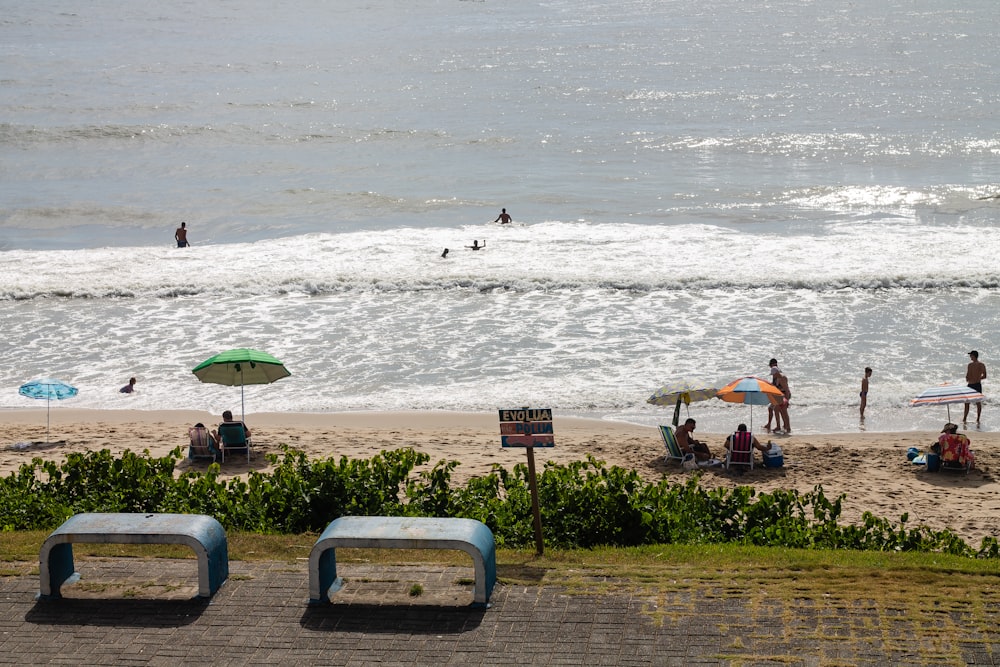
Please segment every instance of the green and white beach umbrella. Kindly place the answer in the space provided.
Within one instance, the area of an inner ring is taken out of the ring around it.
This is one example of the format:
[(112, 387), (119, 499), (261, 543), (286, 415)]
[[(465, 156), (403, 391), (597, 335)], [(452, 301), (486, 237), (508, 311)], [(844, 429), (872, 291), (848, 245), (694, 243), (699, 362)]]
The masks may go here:
[(245, 418), (244, 386), (248, 384), (268, 384), (291, 375), (282, 362), (269, 354), (253, 349), (239, 348), (226, 351), (209, 358), (197, 366), (192, 371), (200, 381), (228, 386), (241, 386), (241, 415)]

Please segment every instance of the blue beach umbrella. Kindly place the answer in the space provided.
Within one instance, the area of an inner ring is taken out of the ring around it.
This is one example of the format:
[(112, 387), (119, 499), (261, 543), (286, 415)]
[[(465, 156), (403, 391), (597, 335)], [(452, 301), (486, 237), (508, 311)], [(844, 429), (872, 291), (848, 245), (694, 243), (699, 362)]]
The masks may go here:
[(29, 398), (38, 399), (45, 399), (47, 403), (47, 417), (46, 444), (49, 440), (50, 409), (51, 399), (60, 400), (76, 396), (78, 392), (77, 388), (59, 380), (47, 378), (29, 381), (19, 388), (19, 394)]

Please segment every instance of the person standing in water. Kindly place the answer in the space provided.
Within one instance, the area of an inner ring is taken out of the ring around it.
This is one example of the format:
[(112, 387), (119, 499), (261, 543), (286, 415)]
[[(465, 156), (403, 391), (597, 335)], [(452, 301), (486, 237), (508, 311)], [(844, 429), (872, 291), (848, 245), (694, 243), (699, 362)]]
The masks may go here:
[(860, 400), (860, 419), (864, 423), (866, 404), (867, 406), (867, 396), (869, 388), (869, 379), (873, 372), (872, 368), (866, 367), (864, 370), (864, 375), (861, 383)]
[(779, 404), (774, 407), (774, 411), (776, 416), (776, 425), (775, 434), (782, 430), (782, 422), (784, 420), (783, 433), (787, 435), (791, 435), (791, 431), (788, 410), (791, 395), (787, 377), (780, 370), (777, 366), (772, 366), (771, 370), (772, 380), (772, 384), (782, 392), (783, 398)]
[[(968, 353), (971, 360), (967, 367), (966, 379), (968, 387), (982, 394), (982, 380), (986, 379), (987, 375), (985, 364), (979, 360), (979, 352), (974, 350)], [(963, 423), (967, 422), (970, 409), (970, 405), (967, 401), (964, 405)], [(980, 423), (982, 402), (977, 404), (977, 412), (976, 423)]]
[(179, 228), (175, 232), (175, 239), (177, 242), (177, 247), (179, 248), (191, 246), (187, 239), (187, 235), (186, 222), (182, 222)]
[[(772, 418), (775, 418), (776, 413), (774, 406), (770, 402), (768, 405), (768, 419), (764, 430), (770, 433), (772, 429), (771, 424)], [(769, 361), (769, 371), (778, 365), (776, 358), (771, 358)], [(777, 428), (780, 429), (781, 424), (780, 417), (777, 418)]]
[(498, 217), (493, 222), (499, 222), (502, 224), (510, 224), (512, 221), (512, 217), (507, 213), (505, 208), (502, 208), (502, 210)]

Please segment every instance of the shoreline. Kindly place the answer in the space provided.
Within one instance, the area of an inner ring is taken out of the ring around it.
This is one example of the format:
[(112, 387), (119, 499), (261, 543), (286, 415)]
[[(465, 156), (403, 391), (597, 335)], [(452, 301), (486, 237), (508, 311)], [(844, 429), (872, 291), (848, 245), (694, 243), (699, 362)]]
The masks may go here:
[[(951, 473), (929, 473), (905, 459), (909, 446), (926, 450), (938, 435), (932, 431), (770, 435), (757, 433), (759, 440), (774, 439), (784, 450), (785, 467), (778, 469), (755, 468), (741, 473), (717, 467), (701, 469), (700, 484), (705, 488), (753, 486), (759, 494), (784, 489), (807, 493), (819, 485), (830, 501), (846, 493), (840, 523), (859, 523), (865, 511), (895, 522), (908, 515), (907, 527), (925, 525), (935, 530), (950, 529), (976, 548), (982, 537), (1000, 535), (994, 518), (1000, 514), (1000, 485), (993, 473), (1000, 465), (1000, 433), (969, 431), (978, 464), (968, 476)], [(382, 451), (409, 447), (429, 455), (431, 461), (414, 472), (427, 471), (443, 459), (460, 462), (451, 475), (453, 485), (462, 485), (471, 477), (489, 474), (495, 464), (509, 470), (527, 461), (523, 448), (501, 448), (498, 413), (430, 412), (370, 412), (338, 413), (250, 413), (246, 420), (253, 434), (255, 456), (252, 461), (234, 459), (222, 465), (222, 479), (272, 469), (265, 454), (280, 454), (282, 444), (304, 452), (310, 458), (370, 458)], [(0, 411), (0, 475), (7, 476), (36, 457), (61, 462), (68, 453), (108, 449), (117, 457), (127, 450), (163, 457), (179, 446), (186, 453), (188, 427), (199, 421), (212, 428), (220, 418), (205, 411), (96, 410), (58, 407), (51, 410), (50, 439), (58, 443), (17, 449), (17, 444), (45, 440), (45, 409)], [(549, 460), (562, 465), (591, 455), (607, 464), (633, 470), (647, 482), (685, 483), (694, 474), (663, 460), (665, 449), (656, 428), (617, 421), (554, 416), (555, 447), (536, 448), (535, 456), (540, 471)], [(726, 434), (697, 432), (696, 437), (707, 442), (718, 455)], [(177, 471), (207, 469), (207, 463), (180, 460)]]
[[(421, 411), (376, 411), (321, 412), (249, 412), (246, 419), (248, 426), (256, 425), (289, 427), (297, 424), (363, 427), (371, 427), (405, 420), (419, 427), (438, 425), (463, 426), (495, 426), (499, 437), (499, 424), (497, 412)], [(111, 423), (137, 423), (146, 418), (150, 421), (169, 421), (173, 423), (217, 423), (222, 418), (206, 411), (194, 410), (163, 410), (70, 408), (58, 406), (51, 409), (51, 425), (60, 422), (66, 424), (102, 422)], [(45, 425), (45, 407), (0, 409), (0, 421), (12, 422), (27, 425), (37, 425), (40, 416), (43, 429)], [(554, 421), (576, 426), (590, 424), (610, 424), (649, 430), (654, 427), (607, 419), (555, 415)]]

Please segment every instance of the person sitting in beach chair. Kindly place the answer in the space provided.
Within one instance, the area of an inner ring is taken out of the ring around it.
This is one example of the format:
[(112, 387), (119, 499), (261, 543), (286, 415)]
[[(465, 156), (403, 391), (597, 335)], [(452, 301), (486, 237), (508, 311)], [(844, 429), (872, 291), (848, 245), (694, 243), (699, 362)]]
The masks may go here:
[(221, 461), (221, 454), (216, 444), (216, 440), (202, 422), (197, 424), (189, 429), (189, 445), (188, 458), (193, 460), (202, 459), (210, 459), (213, 461)]
[(250, 430), (243, 422), (234, 421), (231, 411), (227, 410), (223, 412), (223, 422), (219, 424), (217, 429), (213, 434), (221, 450), (223, 463), (227, 454), (236, 451), (246, 451), (248, 464), (250, 460), (252, 448)]
[(674, 460), (681, 462), (683, 461), (685, 454), (680, 448), (675, 436), (672, 428), (668, 425), (659, 425), (660, 434), (667, 452), (663, 459), (667, 462)]
[(726, 439), (724, 446), (726, 452), (724, 464), (727, 470), (734, 465), (748, 466), (752, 471), (754, 464), (754, 449), (759, 449), (763, 454), (768, 451), (770, 445), (762, 445), (752, 433), (747, 430), (747, 425), (741, 422), (735, 432)]
[(675, 435), (676, 441), (682, 452), (687, 453), (693, 453), (697, 461), (708, 461), (712, 459), (712, 455), (708, 446), (703, 442), (693, 439), (692, 434), (696, 427), (696, 421), (692, 418), (688, 418), (685, 423), (677, 427)]
[(962, 471), (966, 473), (973, 467), (975, 458), (974, 454), (970, 449), (970, 441), (966, 435), (957, 432), (958, 426), (952, 423), (946, 423), (938, 439), (940, 451), (941, 470)]

